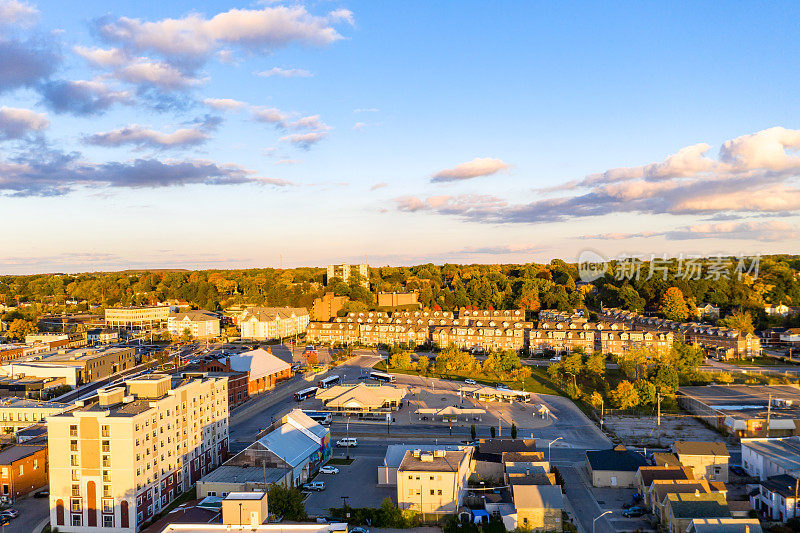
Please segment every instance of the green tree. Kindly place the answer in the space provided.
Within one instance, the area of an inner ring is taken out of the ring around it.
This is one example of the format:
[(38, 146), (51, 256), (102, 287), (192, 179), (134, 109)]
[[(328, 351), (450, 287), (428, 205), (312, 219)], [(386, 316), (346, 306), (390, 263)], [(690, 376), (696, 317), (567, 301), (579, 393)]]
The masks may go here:
[(666, 394), (671, 394), (677, 391), (679, 386), (679, 377), (677, 369), (670, 365), (662, 365), (657, 369), (654, 381), (657, 391), (663, 395)]
[(580, 353), (572, 353), (562, 358), (562, 362), (563, 372), (569, 373), (577, 375), (581, 374), (584, 370), (583, 355)]
[(419, 372), (425, 374), (429, 371), (430, 361), (428, 356), (423, 355), (418, 358), (417, 365)]
[(401, 370), (408, 370), (411, 366), (411, 358), (410, 353), (406, 351), (403, 351), (398, 353), (391, 355), (389, 359), (389, 367)]
[(719, 325), (721, 326), (740, 331), (744, 334), (752, 334), (754, 331), (754, 327), (751, 314), (747, 311), (738, 308), (729, 316), (719, 321)]
[(8, 328), (8, 333), (10, 337), (23, 341), (27, 335), (38, 333), (38, 329), (33, 322), (20, 318), (12, 321)]
[(285, 488), (278, 484), (270, 484), (268, 491), (269, 511), (275, 515), (279, 516), (288, 521), (303, 521), (307, 520), (307, 516), (303, 502), (304, 496), (300, 490), (296, 488)]
[(503, 372), (506, 373), (516, 369), (521, 368), (521, 361), (516, 351), (512, 350), (506, 350), (501, 353), (500, 358), (500, 366)]
[(181, 336), (181, 341), (184, 342), (191, 342), (193, 336), (190, 329), (187, 327), (188, 328), (184, 328), (184, 329)]
[(605, 364), (606, 364), (605, 356), (599, 351), (595, 351), (587, 356), (586, 364), (585, 366), (587, 371), (595, 377), (602, 377), (605, 373), (606, 368)]
[(495, 426), (491, 426), (490, 429), (490, 434), (491, 438), (495, 438), (496, 436), (496, 428)]
[(603, 404), (603, 399), (601, 394), (597, 391), (593, 391), (589, 397), (588, 402), (596, 409), (600, 409)]
[(689, 314), (689, 310), (681, 290), (677, 287), (671, 287), (667, 289), (662, 297), (659, 308), (659, 313), (667, 319), (677, 321), (682, 321), (686, 320)]
[(616, 388), (611, 393), (612, 400), (617, 407), (621, 409), (628, 409), (635, 407), (639, 404), (639, 395), (634, 385), (629, 381), (625, 380), (620, 382)]
[(639, 397), (639, 403), (642, 405), (652, 405), (656, 400), (656, 386), (651, 382), (645, 379), (640, 379), (634, 384)]
[(518, 430), (516, 425), (514, 424), (512, 424), (510, 431), (512, 440), (517, 438)]
[(477, 437), (476, 427), (473, 423), (470, 427), (470, 433), (472, 442), (473, 441), (475, 441)]
[(227, 337), (237, 337), (239, 336), (239, 332), (237, 327), (235, 326), (230, 326), (225, 329), (225, 333)]

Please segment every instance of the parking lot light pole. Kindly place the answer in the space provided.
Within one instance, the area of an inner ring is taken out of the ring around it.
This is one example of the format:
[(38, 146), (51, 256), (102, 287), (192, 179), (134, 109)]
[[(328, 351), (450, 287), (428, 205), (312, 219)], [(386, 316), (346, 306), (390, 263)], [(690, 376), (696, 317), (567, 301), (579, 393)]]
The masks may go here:
[(594, 519), (593, 518), (592, 527), (592, 533), (595, 533), (595, 524), (597, 520), (608, 514), (609, 514), (613, 512), (609, 510), (607, 511), (606, 511)]
[(550, 461), (551, 452), (550, 449), (551, 445), (557, 441), (562, 439), (564, 437), (559, 437), (549, 442), (548, 445), (548, 464)]

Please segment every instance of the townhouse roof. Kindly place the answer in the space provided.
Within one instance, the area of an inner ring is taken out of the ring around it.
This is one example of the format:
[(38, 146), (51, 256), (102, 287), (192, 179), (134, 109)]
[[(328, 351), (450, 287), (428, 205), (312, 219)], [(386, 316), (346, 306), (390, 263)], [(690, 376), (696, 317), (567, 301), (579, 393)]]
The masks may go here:
[(786, 498), (794, 498), (797, 487), (798, 479), (787, 474), (783, 474), (770, 477), (766, 480), (760, 482), (760, 485), (769, 491), (774, 493), (776, 492)]
[(46, 446), (34, 445), (15, 445), (1, 450), (0, 453), (0, 465), (10, 465), (19, 460), (32, 455), (47, 448)]
[(254, 307), (245, 310), (242, 314), (240, 320), (248, 321), (254, 318), (260, 322), (269, 322), (274, 320), (291, 318), (297, 316), (308, 316), (308, 312), (306, 308), (274, 307)]
[(708, 493), (704, 494), (688, 493), (671, 493), (666, 496), (666, 501), (672, 510), (672, 516), (678, 519), (709, 518), (730, 518), (731, 516), (725, 495), (720, 493)]
[(174, 313), (169, 317), (179, 321), (188, 320), (193, 322), (214, 321), (219, 320), (217, 315), (208, 311), (202, 310), (189, 310), (189, 311)]
[(245, 371), (249, 373), (249, 378), (251, 381), (283, 372), (290, 369), (290, 365), (267, 350), (260, 348), (247, 352), (245, 352), (230, 356), (230, 364), (233, 369), (239, 371)]
[(758, 518), (694, 518), (686, 531), (690, 533), (762, 533), (762, 529)]
[(454, 451), (444, 450), (437, 453), (423, 452), (416, 457), (414, 451), (409, 450), (405, 453), (397, 472), (412, 471), (441, 472), (457, 472), (462, 462), (469, 457), (470, 452), (462, 450)]
[(564, 509), (563, 495), (561, 491), (561, 487), (557, 485), (531, 485), (513, 484), (512, 489), (514, 504), (517, 509)]
[(646, 459), (641, 453), (629, 450), (623, 446), (618, 446), (614, 448), (606, 450), (590, 450), (586, 451), (587, 460), (592, 470), (605, 471), (626, 471), (635, 472), (641, 467), (647, 465)]
[(642, 466), (639, 470), (639, 475), (645, 488), (649, 486), (655, 480), (677, 480), (675, 479), (689, 480), (694, 478), (693, 472), (690, 467), (674, 466)]
[(720, 442), (685, 441), (675, 441), (673, 445), (673, 451), (678, 455), (699, 455), (725, 457), (730, 455), (724, 443)]
[(710, 484), (705, 480), (654, 480), (650, 486), (650, 491), (655, 495), (654, 500), (660, 503), (663, 502), (668, 494), (677, 494), (682, 493), (687, 494), (717, 492), (724, 492), (726, 491), (712, 490)]

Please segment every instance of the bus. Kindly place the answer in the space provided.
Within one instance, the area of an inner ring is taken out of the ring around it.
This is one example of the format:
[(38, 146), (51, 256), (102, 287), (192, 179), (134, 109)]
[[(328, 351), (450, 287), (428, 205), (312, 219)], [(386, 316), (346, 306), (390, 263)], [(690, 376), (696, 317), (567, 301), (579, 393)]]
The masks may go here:
[(297, 392), (296, 392), (294, 396), (295, 400), (299, 402), (304, 400), (310, 397), (314, 396), (318, 389), (317, 387), (310, 387)]
[(318, 381), (318, 387), (324, 389), (325, 389), (338, 384), (341, 382), (341, 377), (338, 375), (334, 375), (324, 378)]
[(330, 426), (332, 419), (331, 413), (304, 410), (303, 413), (313, 420), (324, 426)]
[(396, 381), (396, 377), (387, 373), (379, 372), (371, 372), (370, 377), (372, 379), (389, 383), (392, 383)]

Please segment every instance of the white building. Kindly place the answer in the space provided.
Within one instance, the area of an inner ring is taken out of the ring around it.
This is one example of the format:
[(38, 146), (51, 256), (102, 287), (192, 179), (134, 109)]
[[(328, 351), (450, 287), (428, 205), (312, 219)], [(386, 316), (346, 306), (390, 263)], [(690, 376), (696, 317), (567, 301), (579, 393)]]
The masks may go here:
[(163, 328), (167, 326), (170, 310), (168, 306), (162, 306), (141, 306), (129, 307), (107, 308), (105, 311), (105, 321), (107, 326), (113, 328), (135, 329), (137, 330), (142, 329), (147, 330)]
[(241, 332), (241, 337), (247, 339), (264, 340), (281, 339), (305, 333), (307, 327), (309, 323), (309, 315), (306, 308), (291, 308), (287, 307), (281, 308), (255, 307), (245, 310), (238, 318), (238, 322)]
[(160, 374), (149, 374), (98, 390), (97, 395), (78, 403), (78, 409), (47, 418), (48, 442), (61, 444), (49, 448), (50, 519), (53, 526), (66, 533), (138, 532), (143, 524), (219, 464), (228, 447), (228, 403), (227, 378), (197, 377), (183, 378)]
[(365, 263), (355, 265), (345, 264), (335, 264), (327, 265), (327, 273), (326, 284), (329, 284), (333, 278), (340, 278), (343, 282), (348, 283), (353, 272), (357, 272), (361, 278), (361, 283), (365, 288), (369, 288), (369, 266)]
[(792, 474), (800, 472), (800, 437), (793, 436), (782, 438), (764, 438), (742, 439), (741, 443), (742, 455), (742, 465), (749, 475), (764, 481), (771, 477), (783, 474)]
[(173, 337), (180, 337), (187, 329), (192, 337), (198, 339), (205, 339), (219, 336), (220, 332), (220, 321), (216, 314), (201, 310), (191, 310), (189, 311), (170, 314), (168, 321), (168, 330)]

